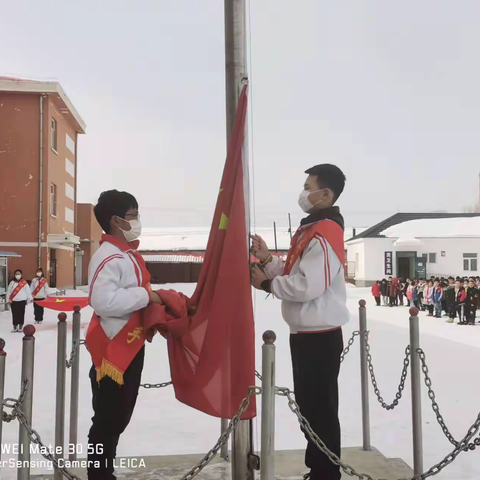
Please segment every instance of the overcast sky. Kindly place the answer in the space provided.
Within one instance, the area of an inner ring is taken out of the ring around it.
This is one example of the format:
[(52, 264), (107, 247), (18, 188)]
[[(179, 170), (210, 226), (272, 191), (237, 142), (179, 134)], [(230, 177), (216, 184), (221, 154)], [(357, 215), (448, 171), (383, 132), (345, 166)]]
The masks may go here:
[[(302, 216), (296, 201), (303, 185), (305, 169), (319, 163), (333, 162), (343, 168), (349, 181), (340, 203), (348, 226), (366, 226), (396, 211), (460, 210), (478, 200), (480, 160), (480, 68), (478, 60), (480, 4), (477, 0), (363, 0), (254, 0), (251, 5), (251, 82), (257, 225), (268, 225), (274, 220), (285, 226), (288, 211), (296, 222)], [(72, 2), (61, 0), (0, 1), (0, 73), (59, 80), (87, 124), (87, 134), (79, 140), (78, 200), (94, 203), (101, 191), (112, 188), (128, 190), (138, 198), (146, 226), (198, 226), (210, 224), (225, 157), (224, 49), (223, 0), (87, 0)]]

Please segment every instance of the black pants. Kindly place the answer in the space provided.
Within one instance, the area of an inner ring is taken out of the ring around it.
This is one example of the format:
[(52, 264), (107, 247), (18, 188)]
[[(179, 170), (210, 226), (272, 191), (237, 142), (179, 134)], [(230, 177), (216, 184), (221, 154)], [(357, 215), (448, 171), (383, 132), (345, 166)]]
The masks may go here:
[(124, 373), (124, 385), (119, 385), (108, 377), (104, 377), (98, 385), (96, 378), (96, 371), (93, 365), (90, 371), (90, 377), (92, 389), (94, 415), (91, 419), (93, 423), (89, 433), (88, 440), (91, 449), (96, 453), (88, 455), (88, 461), (93, 462), (100, 462), (100, 468), (94, 468), (92, 462), (88, 468), (88, 480), (115, 480), (113, 462), (116, 456), (116, 450), (120, 436), (129, 424), (136, 403), (144, 362), (145, 347), (142, 348)]
[[(44, 317), (44, 307), (42, 307), (38, 305), (34, 301), (34, 311), (35, 321), (42, 322)], [(37, 301), (41, 301), (45, 299), (42, 299), (38, 298), (34, 300)]]
[(12, 317), (13, 325), (14, 327), (18, 325), (23, 328), (25, 316), (26, 301), (12, 301), (11, 305)]
[(457, 307), (454, 305), (456, 304), (449, 304), (448, 308), (449, 318), (451, 319), (455, 319), (456, 317)]
[[(343, 350), (343, 340), (342, 329), (323, 333), (307, 333), (290, 335), (290, 343), (292, 359), (295, 397), (302, 414), (309, 422), (312, 428), (330, 450), (340, 457), (341, 453), (341, 446), (340, 425), (338, 415), (338, 377), (340, 366), (340, 355)], [(308, 442), (305, 458), (306, 466), (311, 469), (311, 480), (340, 480), (341, 476), (339, 468), (328, 459), (309, 438), (306, 434)]]
[(399, 294), (398, 297), (398, 305), (404, 306), (403, 305), (403, 294)]
[(471, 305), (466, 305), (465, 308), (465, 321), (468, 323), (475, 324), (476, 314), (476, 307)]
[(461, 323), (465, 323), (465, 305), (459, 305), (455, 308), (457, 308), (457, 312), (460, 324)]
[(433, 315), (434, 311), (434, 305), (427, 305), (427, 310), (428, 308), (429, 315)]
[(397, 306), (397, 297), (390, 297), (390, 307)]
[(381, 298), (379, 297), (374, 297), (376, 301), (377, 306), (380, 306), (381, 305), (380, 300), (381, 302)]

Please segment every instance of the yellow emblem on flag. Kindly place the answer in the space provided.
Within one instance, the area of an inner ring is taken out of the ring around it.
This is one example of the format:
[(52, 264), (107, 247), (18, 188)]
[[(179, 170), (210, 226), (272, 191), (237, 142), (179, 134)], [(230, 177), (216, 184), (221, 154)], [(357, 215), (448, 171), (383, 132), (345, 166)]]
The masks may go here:
[(61, 303), (66, 301), (62, 299), (56, 299), (56, 303)]
[(223, 213), (222, 212), (221, 221), (220, 219), (219, 229), (222, 230), (226, 230), (228, 226), (229, 220), (227, 216)]
[(220, 188), (219, 193), (219, 194), (223, 191), (225, 190), (222, 188)]
[(142, 327), (136, 327), (133, 331), (133, 332), (128, 333), (128, 336), (131, 337), (131, 338), (127, 340), (127, 343), (132, 343), (135, 339), (139, 339), (140, 341), (140, 332), (144, 331)]

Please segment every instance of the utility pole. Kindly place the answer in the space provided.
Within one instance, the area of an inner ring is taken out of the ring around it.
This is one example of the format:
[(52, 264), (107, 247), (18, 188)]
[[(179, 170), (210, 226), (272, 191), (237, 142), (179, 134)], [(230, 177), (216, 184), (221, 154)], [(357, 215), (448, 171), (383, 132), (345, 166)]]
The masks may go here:
[[(246, 63), (246, 0), (224, 0), (225, 30), (226, 102), (226, 122), (227, 144), (228, 145), (235, 120), (236, 111), (238, 100), (242, 87), (242, 79), (246, 77), (247, 70)], [(254, 476), (251, 462), (252, 446), (252, 422), (247, 420), (239, 422), (233, 434), (232, 445), (232, 480), (253, 480)], [(248, 163), (245, 159), (247, 151), (244, 147), (244, 160), (243, 164), (244, 184), (246, 188), (245, 199), (247, 218), (247, 232), (250, 231), (249, 215), (248, 182)], [(222, 420), (222, 433), (226, 428), (226, 420)], [(225, 458), (225, 452), (222, 452), (222, 457)]]
[(278, 252), (277, 239), (276, 222), (274, 222), (274, 234), (275, 246), (275, 250), (276, 254)]

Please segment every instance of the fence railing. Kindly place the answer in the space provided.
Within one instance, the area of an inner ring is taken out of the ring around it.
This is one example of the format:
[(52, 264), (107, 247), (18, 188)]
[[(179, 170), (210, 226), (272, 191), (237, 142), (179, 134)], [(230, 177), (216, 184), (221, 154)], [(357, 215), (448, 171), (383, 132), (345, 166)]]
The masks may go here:
[[(474, 450), (480, 446), (480, 437), (474, 438), (480, 429), (480, 413), (461, 441), (455, 439), (445, 423), (434, 393), (425, 354), (420, 345), (418, 309), (412, 307), (409, 312), (410, 344), (406, 346), (398, 390), (392, 403), (386, 403), (381, 395), (375, 375), (367, 325), (366, 303), (362, 299), (359, 303), (359, 329), (353, 333), (340, 357), (340, 363), (344, 360), (359, 337), (363, 450), (370, 450), (370, 428), (369, 383), (371, 382), (378, 401), (385, 410), (392, 410), (400, 403), (409, 371), (411, 378), (412, 421), (414, 470), (413, 480), (423, 480), (435, 475), (452, 463), (460, 453)], [(260, 472), (262, 480), (274, 480), (274, 468), (275, 396), (286, 397), (290, 410), (295, 414), (301, 429), (319, 449), (346, 474), (362, 480), (375, 480), (367, 473), (359, 473), (351, 466), (341, 461), (314, 431), (296, 403), (294, 392), (288, 388), (275, 386), (275, 332), (268, 331), (263, 334), (262, 359), (262, 373), (254, 372), (263, 385), (249, 387), (236, 415), (228, 421), (218, 441), (199, 463), (183, 476), (183, 480), (191, 480), (209, 464), (218, 453), (226, 450), (230, 436), (240, 427), (241, 418), (253, 396), (262, 394), (261, 446)], [(5, 398), (4, 391), (6, 364), (5, 342), (0, 338), (0, 404), (2, 416), (0, 423), (0, 444), (2, 439), (2, 426), (15, 420), (19, 421), (19, 444), (22, 449), (18, 459), (28, 465), (18, 469), (17, 478), (23, 480), (30, 479), (30, 443), (38, 444), (43, 457), (52, 463), (56, 478), (80, 479), (58, 464), (63, 454), (53, 455), (45, 446), (39, 434), (32, 426), (35, 343), (35, 329), (33, 325), (26, 325), (23, 330), (21, 388), (18, 398)], [(72, 349), (67, 360), (66, 343), (67, 339), (66, 314), (59, 314), (57, 346), (57, 367), (55, 445), (63, 448), (65, 433), (65, 416), (66, 372), (71, 371), (70, 414), (70, 443), (77, 445), (80, 347), (86, 343), (80, 337), (80, 308), (74, 308), (72, 334)], [(445, 436), (454, 448), (446, 457), (426, 471), (423, 467), (422, 413), (421, 404), (422, 373), (437, 421)], [(169, 381), (157, 384), (144, 383), (140, 386), (146, 389), (159, 389), (173, 384)], [(75, 460), (74, 454), (70, 454), (70, 460)], [(244, 465), (243, 472), (251, 468)]]

